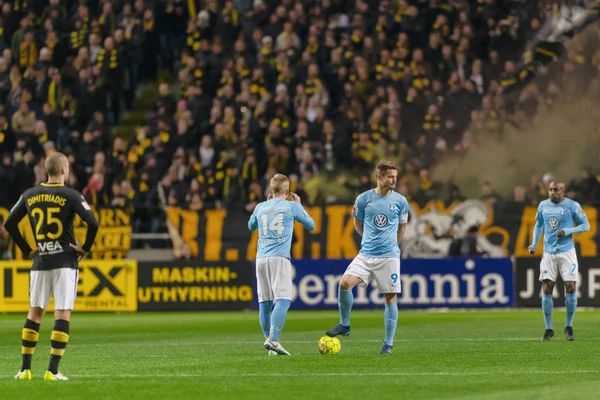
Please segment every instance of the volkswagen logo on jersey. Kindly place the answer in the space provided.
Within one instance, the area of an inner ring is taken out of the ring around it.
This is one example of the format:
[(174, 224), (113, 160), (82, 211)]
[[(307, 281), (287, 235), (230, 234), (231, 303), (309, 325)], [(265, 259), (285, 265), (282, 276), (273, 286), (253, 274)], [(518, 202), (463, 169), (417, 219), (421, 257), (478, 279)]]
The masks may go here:
[(555, 230), (559, 227), (560, 224), (558, 219), (556, 218), (551, 218), (548, 222), (550, 229)]
[(374, 223), (378, 228), (382, 228), (386, 226), (388, 222), (388, 219), (386, 215), (384, 214), (379, 214), (374, 217)]

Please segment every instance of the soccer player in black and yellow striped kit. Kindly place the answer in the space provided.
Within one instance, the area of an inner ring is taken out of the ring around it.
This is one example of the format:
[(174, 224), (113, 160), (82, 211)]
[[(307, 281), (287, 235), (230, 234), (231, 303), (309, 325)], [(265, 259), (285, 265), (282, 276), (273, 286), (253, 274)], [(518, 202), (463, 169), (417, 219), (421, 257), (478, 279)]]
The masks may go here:
[[(22, 366), (15, 379), (30, 380), (32, 359), (39, 336), (40, 324), (50, 300), (50, 295), (54, 296), (55, 322), (51, 335), (51, 356), (49, 366), (44, 376), (44, 380), (53, 381), (65, 381), (69, 379), (58, 371), (59, 362), (64, 354), (69, 338), (70, 315), (76, 298), (79, 268), (77, 263), (90, 252), (98, 230), (98, 223), (86, 200), (76, 191), (63, 185), (69, 173), (69, 162), (63, 154), (57, 152), (50, 155), (45, 161), (45, 166), (48, 177), (48, 182), (27, 190), (21, 197), (11, 211), (5, 223), (5, 228), (24, 254), (34, 259), (30, 277), (30, 309), (22, 333)], [(81, 246), (77, 245), (74, 234), (73, 220), (76, 213), (87, 223), (86, 242)], [(34, 233), (37, 249), (32, 250), (21, 234), (18, 225), (28, 215)]]

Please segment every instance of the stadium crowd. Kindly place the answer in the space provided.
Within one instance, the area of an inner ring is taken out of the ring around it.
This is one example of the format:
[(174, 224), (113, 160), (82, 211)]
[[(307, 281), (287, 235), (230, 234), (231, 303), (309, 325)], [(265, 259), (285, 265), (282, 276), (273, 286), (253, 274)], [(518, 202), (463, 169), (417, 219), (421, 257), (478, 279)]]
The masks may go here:
[[(186, 1), (63, 1), (35, 2), (2, 0), (0, 27), (0, 146), (2, 153), (0, 206), (10, 207), (25, 189), (44, 180), (43, 157), (56, 149), (67, 153), (73, 165), (70, 181), (92, 204), (132, 207), (136, 230), (159, 232), (165, 219), (159, 210), (168, 204), (197, 210), (216, 207), (251, 209), (268, 194), (268, 182), (275, 171), (291, 175), (292, 189), (311, 205), (351, 200), (355, 194), (371, 186), (372, 165), (383, 156), (397, 161), (401, 168), (399, 191), (420, 204), (434, 198), (462, 199), (458, 186), (433, 180), (429, 171), (446, 155), (469, 152), (479, 135), (501, 135), (505, 127), (527, 128), (539, 110), (551, 108), (559, 96), (571, 97), (582, 94), (587, 86), (576, 71), (598, 71), (600, 57), (577, 48), (529, 84), (529, 70), (516, 75), (515, 64), (528, 56), (527, 45), (551, 13), (544, 2), (479, 0), (315, 1), (284, 0)], [(161, 81), (147, 121), (127, 138), (112, 138), (112, 128), (132, 106), (142, 83), (156, 81), (158, 69), (170, 71), (171, 82)], [(583, 199), (597, 199), (598, 181), (588, 169), (570, 185), (570, 195)], [(546, 196), (542, 178), (535, 176), (530, 187), (516, 187), (513, 200), (533, 203)], [(481, 198), (491, 201), (500, 199), (488, 181), (482, 187)], [(318, 185), (327, 181), (327, 192)]]

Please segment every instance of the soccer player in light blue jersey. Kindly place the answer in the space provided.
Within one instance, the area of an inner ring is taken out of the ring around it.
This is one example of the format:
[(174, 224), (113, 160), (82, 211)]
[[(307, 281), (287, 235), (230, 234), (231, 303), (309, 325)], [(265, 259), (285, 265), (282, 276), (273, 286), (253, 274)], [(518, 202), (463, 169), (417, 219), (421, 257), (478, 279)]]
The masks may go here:
[[(285, 175), (277, 174), (270, 180), (270, 194), (266, 202), (259, 203), (255, 208), (248, 222), (248, 227), (250, 231), (258, 230), (258, 246), (256, 258), (256, 269), (260, 324), (266, 339), (263, 346), (269, 351), (269, 355), (291, 355), (279, 342), (279, 337), (286, 320), (286, 315), (291, 303), (293, 290), (292, 277), (293, 273), (290, 258), (291, 243), (295, 221), (299, 221), (307, 230), (312, 231), (315, 226), (314, 220), (306, 211), (301, 204), (300, 198), (297, 194), (289, 192), (289, 179)], [(292, 201), (287, 201), (288, 195), (291, 196)]]
[(347, 336), (350, 332), (350, 315), (353, 302), (352, 289), (358, 285), (365, 287), (374, 280), (379, 291), (384, 294), (385, 302), (384, 322), (385, 326), (385, 339), (380, 354), (391, 354), (398, 316), (397, 293), (401, 293), (400, 268), (400, 250), (399, 245), (405, 233), (409, 206), (405, 197), (394, 191), (396, 185), (398, 170), (394, 162), (382, 161), (376, 166), (377, 187), (361, 194), (357, 198), (352, 212), (355, 229), (362, 238), (360, 251), (348, 267), (339, 284), (338, 303), (340, 314), (340, 324), (325, 333), (332, 337), (340, 335)]
[(573, 235), (591, 229), (586, 215), (579, 204), (565, 197), (565, 187), (563, 182), (554, 181), (549, 184), (549, 199), (541, 202), (538, 207), (533, 234), (533, 241), (529, 249), (530, 254), (534, 253), (542, 233), (544, 233), (543, 254), (540, 269), (540, 275), (539, 279), (542, 283), (543, 293), (542, 306), (546, 330), (541, 340), (547, 343), (554, 335), (552, 322), (553, 302), (552, 292), (559, 272), (565, 285), (567, 318), (564, 332), (568, 341), (573, 341), (575, 338), (572, 326), (577, 304), (576, 288), (579, 277), (577, 256), (574, 244)]

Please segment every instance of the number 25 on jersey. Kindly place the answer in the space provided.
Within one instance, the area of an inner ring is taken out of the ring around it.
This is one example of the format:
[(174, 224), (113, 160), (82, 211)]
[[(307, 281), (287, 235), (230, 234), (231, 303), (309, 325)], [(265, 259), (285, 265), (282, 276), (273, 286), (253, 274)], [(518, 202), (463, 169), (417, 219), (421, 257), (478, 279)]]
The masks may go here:
[[(35, 220), (35, 232), (36, 240), (44, 240), (48, 239), (53, 240), (60, 238), (63, 232), (63, 226), (61, 221), (57, 216), (60, 212), (60, 208), (56, 207), (51, 207), (44, 210), (40, 208), (35, 208), (30, 211)], [(55, 231), (54, 233), (49, 230)]]

